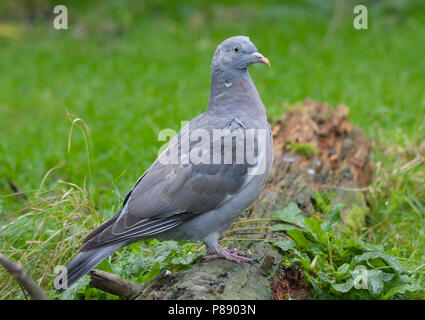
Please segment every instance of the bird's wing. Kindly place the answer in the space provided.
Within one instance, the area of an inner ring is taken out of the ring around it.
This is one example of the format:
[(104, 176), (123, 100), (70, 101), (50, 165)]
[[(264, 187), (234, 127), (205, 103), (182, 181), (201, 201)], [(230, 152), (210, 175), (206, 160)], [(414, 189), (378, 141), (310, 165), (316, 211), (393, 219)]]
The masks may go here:
[[(210, 164), (193, 162), (192, 155), (186, 164), (183, 159), (178, 163), (164, 163), (164, 157), (178, 149), (182, 154), (182, 159), (188, 156), (189, 152), (184, 152), (183, 142), (189, 132), (182, 129), (178, 136), (174, 137), (167, 148), (137, 182), (124, 201), (124, 209), (114, 223), (103, 229), (96, 235), (92, 237), (85, 245), (90, 247), (126, 241), (135, 240), (154, 235), (174, 227), (194, 216), (217, 208), (237, 194), (254, 177), (247, 172), (257, 163), (250, 164), (244, 160), (236, 159), (236, 151), (240, 152), (240, 144), (249, 144), (243, 139), (233, 139), (232, 137), (244, 132), (244, 125), (238, 119), (234, 119), (222, 126), (221, 136), (214, 137), (210, 130), (206, 130), (211, 139), (202, 138), (190, 143), (189, 149), (191, 154), (203, 155), (201, 151), (210, 153)], [(231, 157), (229, 162), (222, 164), (224, 154), (230, 151)], [(224, 142), (219, 150), (213, 147), (219, 142)], [(215, 157), (219, 156), (222, 161), (212, 163)], [(227, 138), (232, 138), (232, 143), (225, 143)], [(253, 139), (254, 147), (258, 149), (257, 142)], [(244, 151), (250, 146), (245, 145)]]

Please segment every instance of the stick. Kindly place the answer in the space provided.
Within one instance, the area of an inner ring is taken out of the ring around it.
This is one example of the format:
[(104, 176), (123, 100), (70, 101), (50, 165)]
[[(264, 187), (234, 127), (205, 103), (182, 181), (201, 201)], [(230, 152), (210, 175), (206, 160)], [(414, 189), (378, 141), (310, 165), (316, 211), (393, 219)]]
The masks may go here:
[(127, 299), (130, 299), (139, 293), (142, 286), (128, 280), (122, 278), (115, 274), (110, 273), (100, 270), (92, 270), (90, 273), (90, 285), (96, 288)]
[(19, 283), (28, 293), (30, 297), (34, 300), (50, 300), (48, 296), (43, 292), (41, 288), (39, 288), (32, 278), (26, 273), (22, 266), (9, 260), (6, 256), (0, 254), (0, 263)]
[(28, 197), (20, 188), (13, 180), (9, 179), (8, 182), (9, 185), (12, 190), (12, 191), (16, 193), (16, 197), (17, 199), (21, 198), (27, 200), (28, 198)]

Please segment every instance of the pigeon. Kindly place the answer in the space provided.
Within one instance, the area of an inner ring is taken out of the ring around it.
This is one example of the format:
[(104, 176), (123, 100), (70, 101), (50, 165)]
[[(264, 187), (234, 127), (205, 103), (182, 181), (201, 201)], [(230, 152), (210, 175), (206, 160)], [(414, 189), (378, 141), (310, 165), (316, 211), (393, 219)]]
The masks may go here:
[(269, 60), (262, 55), (247, 36), (237, 36), (226, 39), (218, 46), (213, 57), (211, 67), (211, 84), (209, 102), (206, 111), (188, 122), (170, 141), (166, 148), (136, 182), (125, 198), (121, 209), (109, 220), (100, 225), (86, 237), (78, 254), (59, 274), (54, 281), (54, 287), (61, 293), (73, 284), (116, 250), (135, 241), (152, 238), (182, 240), (190, 240), (204, 243), (208, 248), (204, 260), (221, 258), (240, 263), (253, 261), (246, 253), (220, 246), (218, 240), (221, 233), (230, 228), (235, 218), (256, 200), (265, 186), (273, 161), (273, 139), (263, 103), (248, 71), (248, 67), (256, 63), (262, 63), (270, 66)]

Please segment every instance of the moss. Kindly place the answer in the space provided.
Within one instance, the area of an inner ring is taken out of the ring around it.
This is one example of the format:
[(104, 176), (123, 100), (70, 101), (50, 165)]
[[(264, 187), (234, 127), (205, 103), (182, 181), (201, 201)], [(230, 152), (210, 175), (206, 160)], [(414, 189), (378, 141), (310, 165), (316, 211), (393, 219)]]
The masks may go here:
[(328, 191), (330, 192), (315, 192), (314, 197), (315, 201), (314, 205), (315, 209), (322, 213), (327, 214), (329, 214), (331, 210), (332, 204), (332, 200), (336, 197), (336, 193), (334, 192)]
[(312, 145), (310, 143), (306, 143), (304, 144), (294, 144), (289, 146), (293, 155), (297, 155), (304, 156), (308, 158), (312, 157), (316, 152)]
[(352, 237), (358, 237), (361, 235), (362, 231), (366, 224), (366, 216), (369, 210), (367, 207), (362, 207), (355, 205), (348, 209), (343, 213), (344, 217), (343, 222), (344, 220), (344, 225), (342, 230), (343, 234)]

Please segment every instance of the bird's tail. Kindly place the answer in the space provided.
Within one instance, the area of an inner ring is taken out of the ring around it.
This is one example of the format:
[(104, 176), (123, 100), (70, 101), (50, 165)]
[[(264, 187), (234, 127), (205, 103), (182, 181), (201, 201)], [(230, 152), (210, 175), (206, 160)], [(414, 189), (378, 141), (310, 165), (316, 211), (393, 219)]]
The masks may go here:
[(115, 251), (124, 245), (126, 243), (118, 243), (107, 246), (92, 249), (85, 251), (81, 251), (61, 272), (54, 280), (54, 287), (59, 293), (64, 291), (74, 284), (77, 281), (91, 270)]

